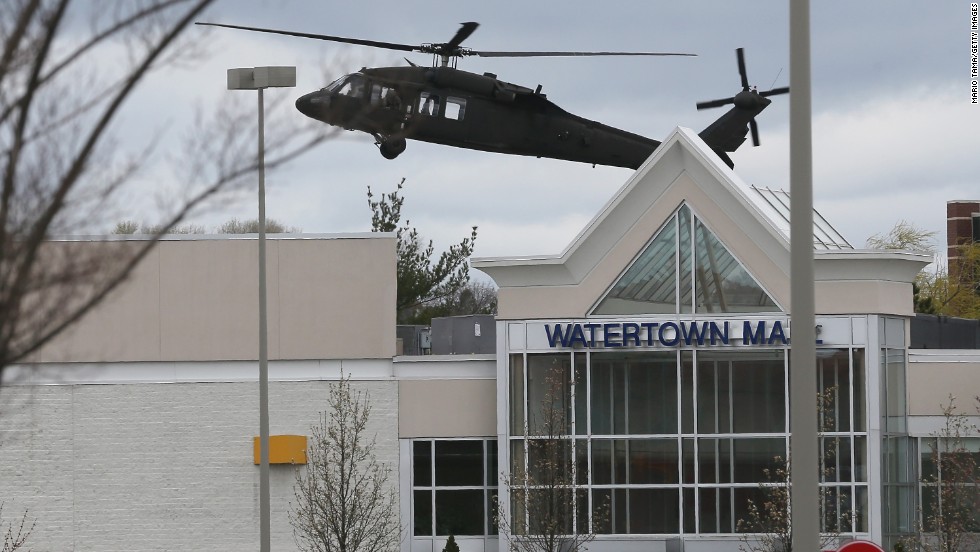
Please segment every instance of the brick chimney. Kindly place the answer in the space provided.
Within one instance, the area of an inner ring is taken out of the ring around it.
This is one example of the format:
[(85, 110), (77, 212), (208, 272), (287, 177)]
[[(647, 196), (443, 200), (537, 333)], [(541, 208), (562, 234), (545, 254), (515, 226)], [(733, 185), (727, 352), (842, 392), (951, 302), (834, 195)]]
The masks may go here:
[(947, 251), (951, 276), (955, 276), (957, 264), (955, 261), (960, 257), (960, 246), (980, 241), (980, 201), (954, 200), (947, 202)]
[(947, 202), (947, 235), (948, 257), (953, 258), (958, 256), (958, 246), (978, 241), (980, 229), (980, 201), (953, 200)]

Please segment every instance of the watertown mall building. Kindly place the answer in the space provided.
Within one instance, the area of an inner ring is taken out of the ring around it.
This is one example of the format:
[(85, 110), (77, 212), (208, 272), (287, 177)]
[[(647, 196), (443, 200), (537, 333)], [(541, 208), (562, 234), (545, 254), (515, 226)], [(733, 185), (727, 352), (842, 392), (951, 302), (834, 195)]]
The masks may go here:
[[(395, 339), (395, 242), (392, 234), (278, 236), (269, 241), (271, 433), (306, 436), (326, 406), (328, 386), (344, 372), (373, 400), (370, 432), (377, 435), (376, 455), (394, 469), (405, 552), (440, 552), (451, 533), (464, 551), (507, 551), (507, 540), (493, 521), (493, 506), (499, 498), (514, 526), (537, 515), (506, 483), (510, 475), (535, 466), (533, 441), (557, 371), (571, 457), (575, 526), (599, 534), (590, 551), (736, 551), (749, 499), (757, 498), (770, 470), (789, 452), (788, 362), (791, 343), (787, 194), (746, 185), (691, 132), (678, 128), (560, 255), (474, 260), (500, 287), (497, 321), (465, 319), (433, 329), (431, 355), (403, 354), (421, 343)], [(255, 238), (181, 237), (164, 240), (124, 288), (68, 334), (10, 373), (0, 395), (0, 494), (8, 512), (27, 508), (37, 521), (33, 548), (57, 550), (253, 550), (258, 539), (258, 471), (252, 452), (258, 417)], [(929, 457), (949, 393), (965, 398), (980, 394), (980, 350), (910, 350), (913, 278), (932, 258), (919, 253), (857, 250), (817, 215), (813, 235), (816, 272), (817, 380), (825, 398), (821, 442), (824, 458), (823, 494), (843, 515), (827, 522), (845, 538), (866, 538), (886, 545), (915, 528), (924, 491), (919, 483), (922, 460)], [(288, 517), (296, 469), (303, 470), (302, 450), (288, 450), (295, 439), (274, 439), (272, 477), (274, 549), (295, 550)], [(54, 242), (51, 247), (89, 247), (88, 241)]]

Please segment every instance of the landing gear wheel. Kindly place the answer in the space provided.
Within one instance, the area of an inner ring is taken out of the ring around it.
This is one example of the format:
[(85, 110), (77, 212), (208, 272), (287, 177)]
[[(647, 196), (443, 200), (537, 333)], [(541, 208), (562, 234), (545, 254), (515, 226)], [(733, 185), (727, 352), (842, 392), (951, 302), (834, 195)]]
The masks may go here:
[(382, 156), (387, 159), (394, 159), (403, 152), (404, 152), (407, 146), (405, 138), (396, 138), (398, 139), (382, 140), (379, 144), (379, 149)]

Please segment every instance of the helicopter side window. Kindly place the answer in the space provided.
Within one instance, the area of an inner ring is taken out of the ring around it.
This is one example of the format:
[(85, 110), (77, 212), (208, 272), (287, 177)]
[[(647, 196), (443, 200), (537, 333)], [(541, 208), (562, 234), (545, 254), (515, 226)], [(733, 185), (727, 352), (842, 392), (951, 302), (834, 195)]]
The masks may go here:
[(445, 117), (454, 120), (462, 120), (465, 112), (466, 101), (464, 98), (452, 97), (446, 97)]
[(426, 92), (422, 92), (420, 95), (418, 113), (424, 115), (433, 115), (437, 116), (439, 113), (439, 103), (440, 99), (437, 95)]
[(371, 91), (371, 104), (376, 106), (380, 105), (388, 109), (401, 110), (401, 100), (398, 94), (394, 88), (380, 85), (374, 84)]

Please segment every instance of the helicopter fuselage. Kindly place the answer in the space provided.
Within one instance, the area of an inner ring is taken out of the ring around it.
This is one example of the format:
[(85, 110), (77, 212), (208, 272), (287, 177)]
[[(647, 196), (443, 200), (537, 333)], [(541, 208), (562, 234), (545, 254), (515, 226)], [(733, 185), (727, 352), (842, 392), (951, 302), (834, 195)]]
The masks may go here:
[(405, 150), (405, 139), (416, 140), (483, 151), (551, 158), (595, 164), (637, 168), (659, 146), (660, 142), (568, 113), (549, 100), (539, 91), (501, 81), (491, 74), (480, 75), (446, 66), (431, 68), (413, 66), (365, 69), (345, 76), (321, 90), (303, 96), (296, 101), (297, 108), (308, 117), (333, 125), (374, 135), (384, 157), (393, 158)]

